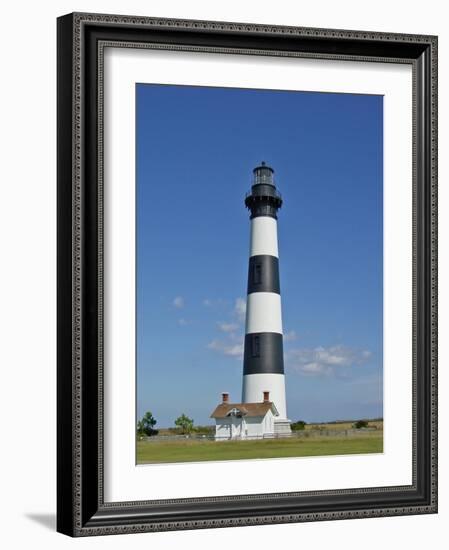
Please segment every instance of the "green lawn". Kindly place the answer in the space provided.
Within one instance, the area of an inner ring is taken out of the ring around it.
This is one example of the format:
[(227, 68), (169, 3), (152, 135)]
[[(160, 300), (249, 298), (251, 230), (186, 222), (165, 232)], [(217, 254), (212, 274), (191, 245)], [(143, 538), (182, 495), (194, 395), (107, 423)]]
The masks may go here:
[(142, 441), (137, 442), (137, 464), (154, 463), (224, 460), (313, 456), (379, 453), (383, 452), (383, 442), (382, 431), (349, 437), (320, 437), (281, 439), (272, 439), (249, 441), (232, 441), (218, 442), (207, 440), (203, 441), (194, 439), (163, 441), (158, 440)]

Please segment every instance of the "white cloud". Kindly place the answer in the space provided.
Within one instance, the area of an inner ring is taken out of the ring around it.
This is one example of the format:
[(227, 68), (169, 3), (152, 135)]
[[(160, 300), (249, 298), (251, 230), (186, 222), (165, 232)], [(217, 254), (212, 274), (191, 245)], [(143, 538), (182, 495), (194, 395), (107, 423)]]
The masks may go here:
[(181, 318), (178, 320), (178, 324), (181, 326), (186, 326), (190, 324), (190, 321), (187, 320), (183, 318)]
[(220, 330), (227, 333), (231, 333), (236, 331), (239, 327), (240, 326), (236, 323), (231, 323), (233, 322), (228, 323), (224, 322), (218, 322), (217, 325)]
[(213, 298), (215, 299), (209, 298), (204, 298), (202, 301), (202, 305), (206, 307), (212, 307), (210, 308), (221, 307), (229, 304), (228, 301), (222, 298)]
[(297, 335), (295, 331), (293, 330), (290, 331), (284, 334), (283, 338), (284, 342), (288, 342), (297, 340)]
[(227, 356), (231, 356), (240, 359), (243, 357), (243, 350), (244, 346), (242, 342), (238, 343), (228, 343), (218, 340), (213, 340), (208, 344), (207, 348), (223, 354)]
[(240, 320), (244, 320), (245, 319), (246, 311), (246, 300), (240, 297), (238, 298), (237, 298), (235, 302), (234, 311), (237, 316)]
[(173, 299), (173, 306), (178, 309), (180, 309), (184, 307), (185, 303), (184, 299), (182, 296), (178, 296)]
[(344, 374), (349, 367), (362, 365), (368, 362), (372, 354), (369, 350), (360, 350), (346, 346), (341, 345), (337, 345), (326, 348), (321, 346), (312, 349), (302, 348), (289, 351), (286, 355), (286, 363), (290, 369), (305, 375), (325, 375)]
[[(244, 346), (241, 331), (241, 323), (244, 321), (246, 313), (246, 301), (239, 297), (235, 301), (232, 311), (232, 318), (227, 321), (221, 321), (217, 322), (217, 328), (226, 334), (225, 340), (214, 339), (207, 345), (208, 349), (213, 350), (223, 355), (233, 357), (240, 360), (243, 358)], [(202, 301), (205, 306), (214, 305), (218, 303), (226, 303), (222, 300), (210, 300), (206, 299)]]
[(324, 365), (317, 362), (312, 362), (300, 366), (301, 371), (305, 374), (317, 375), (322, 374), (331, 374), (330, 369), (329, 367)]

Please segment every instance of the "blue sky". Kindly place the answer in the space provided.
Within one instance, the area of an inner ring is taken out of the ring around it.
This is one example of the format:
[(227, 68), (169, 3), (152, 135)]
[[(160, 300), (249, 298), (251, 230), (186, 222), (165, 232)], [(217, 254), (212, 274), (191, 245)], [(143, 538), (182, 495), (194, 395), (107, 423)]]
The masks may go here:
[(244, 205), (244, 195), (251, 185), (252, 169), (263, 160), (274, 168), (276, 184), (284, 199), (278, 222), (288, 416), (293, 420), (319, 421), (382, 416), (382, 244), (383, 102), (381, 96), (137, 84), (136, 90), (137, 106), (137, 415), (151, 409), (160, 427), (169, 426), (182, 412), (194, 418), (195, 424), (210, 424), (209, 416), (224, 390), (230, 392), (232, 402), (241, 400), (243, 338), (249, 239), (249, 217)]

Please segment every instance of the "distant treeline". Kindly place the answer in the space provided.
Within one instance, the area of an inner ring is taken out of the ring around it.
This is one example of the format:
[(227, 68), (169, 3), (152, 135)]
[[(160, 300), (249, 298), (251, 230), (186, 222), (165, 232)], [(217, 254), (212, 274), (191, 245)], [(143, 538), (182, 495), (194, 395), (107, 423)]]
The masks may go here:
[[(207, 435), (213, 435), (215, 432), (215, 425), (198, 425), (196, 426), (192, 426), (189, 432), (190, 434)], [(170, 427), (168, 428), (161, 428), (157, 431), (159, 435), (168, 435), (179, 434), (184, 433), (183, 430), (178, 427)]]
[(345, 425), (347, 430), (348, 426), (356, 429), (369, 428), (378, 429), (377, 423), (383, 422), (383, 418), (374, 418), (376, 419), (343, 420), (339, 420), (327, 422), (318, 422), (308, 423), (302, 420), (298, 420), (291, 423), (291, 427), (292, 431), (309, 430), (324, 430), (326, 427), (337, 426), (341, 427)]
[[(311, 422), (308, 424), (314, 424), (318, 425), (323, 424), (334, 424), (353, 423), (357, 421), (353, 419), (347, 419), (345, 420), (339, 420), (320, 422)], [(379, 418), (367, 418), (359, 419), (369, 422), (383, 422), (383, 418), (381, 417)]]

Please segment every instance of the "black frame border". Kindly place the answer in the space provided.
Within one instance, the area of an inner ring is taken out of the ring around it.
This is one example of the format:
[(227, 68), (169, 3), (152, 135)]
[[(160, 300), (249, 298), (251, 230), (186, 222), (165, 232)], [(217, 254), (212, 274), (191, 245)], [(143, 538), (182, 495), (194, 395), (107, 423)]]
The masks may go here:
[[(58, 454), (57, 531), (72, 536), (80, 536), (294, 522), (429, 513), (437, 513), (437, 37), (433, 36), (260, 25), (255, 24), (166, 19), (114, 15), (75, 13), (58, 18), (58, 56), (57, 60), (58, 104), (58, 133), (57, 296), (58, 331), (57, 414)], [(413, 484), (409, 486), (309, 492), (112, 503), (103, 502), (102, 441), (102, 276), (103, 209), (102, 196), (102, 51), (106, 45), (261, 55), (293, 56), (413, 64), (414, 147), (413, 160), (414, 184), (413, 257), (414, 461)]]

